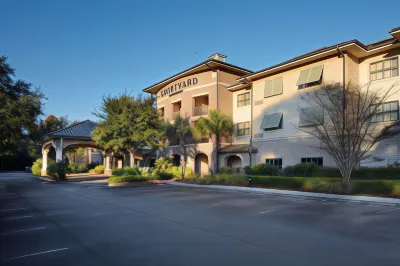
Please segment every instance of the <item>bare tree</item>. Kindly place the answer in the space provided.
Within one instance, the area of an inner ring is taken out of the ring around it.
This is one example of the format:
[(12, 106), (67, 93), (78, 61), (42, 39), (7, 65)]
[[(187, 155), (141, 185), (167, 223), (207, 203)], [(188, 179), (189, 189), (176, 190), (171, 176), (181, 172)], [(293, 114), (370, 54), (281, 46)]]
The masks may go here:
[(384, 104), (391, 96), (397, 92), (396, 83), (391, 86), (387, 89), (371, 89), (369, 84), (361, 87), (348, 85), (343, 89), (342, 85), (338, 83), (328, 85), (324, 84), (319, 88), (312, 90), (301, 95), (302, 101), (306, 103), (310, 108), (300, 109), (300, 120), (297, 128), (313, 136), (320, 141), (320, 146), (315, 148), (322, 150), (329, 154), (334, 160), (340, 170), (343, 180), (344, 189), (348, 191), (350, 178), (353, 168), (357, 166), (362, 158), (379, 141), (391, 137), (396, 133), (393, 129), (394, 123), (390, 125), (382, 125), (382, 123), (374, 123), (380, 121), (383, 114), (380, 114), (385, 106)]

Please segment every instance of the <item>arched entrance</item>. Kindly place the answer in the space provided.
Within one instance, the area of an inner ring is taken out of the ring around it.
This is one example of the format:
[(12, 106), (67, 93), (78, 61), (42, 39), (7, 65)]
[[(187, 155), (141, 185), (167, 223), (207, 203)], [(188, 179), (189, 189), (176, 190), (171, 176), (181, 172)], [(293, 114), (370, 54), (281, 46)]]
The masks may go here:
[(203, 176), (208, 174), (209, 170), (208, 157), (206, 154), (200, 153), (201, 154), (197, 154), (195, 158), (195, 173), (200, 175)]
[(174, 166), (180, 166), (181, 162), (180, 164), (181, 156), (177, 154), (173, 154), (173, 162)]
[(241, 171), (242, 165), (242, 161), (240, 157), (236, 155), (232, 155), (227, 158), (227, 166), (232, 168), (232, 171), (235, 173), (239, 173)]

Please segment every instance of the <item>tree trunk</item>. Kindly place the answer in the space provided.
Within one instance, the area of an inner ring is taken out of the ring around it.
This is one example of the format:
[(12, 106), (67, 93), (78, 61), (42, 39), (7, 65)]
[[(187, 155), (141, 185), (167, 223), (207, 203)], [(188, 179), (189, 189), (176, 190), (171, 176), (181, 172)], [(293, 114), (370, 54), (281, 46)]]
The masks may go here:
[(213, 144), (212, 154), (211, 155), (213, 164), (212, 162), (212, 175), (215, 175), (217, 172), (217, 145), (215, 144)]
[(184, 180), (186, 169), (186, 164), (187, 158), (186, 160), (186, 155), (185, 142), (184, 144), (182, 140), (182, 142), (180, 142), (180, 146), (181, 160), (180, 159), (181, 167), (181, 179)]
[(345, 193), (350, 193), (351, 191), (350, 181), (351, 171), (352, 169), (346, 165), (347, 166), (344, 166), (342, 170), (341, 169), (343, 184), (343, 188)]

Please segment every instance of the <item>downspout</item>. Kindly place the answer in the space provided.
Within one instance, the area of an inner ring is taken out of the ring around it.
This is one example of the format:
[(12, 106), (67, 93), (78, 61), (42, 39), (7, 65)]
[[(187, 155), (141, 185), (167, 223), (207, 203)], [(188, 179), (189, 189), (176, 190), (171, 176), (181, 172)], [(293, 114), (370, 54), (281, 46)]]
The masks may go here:
[[(340, 56), (343, 60), (342, 59), (343, 65), (343, 85), (342, 96), (343, 106), (342, 115), (343, 119), (342, 124), (342, 131), (343, 137), (345, 134), (345, 129), (346, 123), (345, 119), (346, 111), (346, 95), (345, 70), (345, 57), (344, 53), (340, 50), (339, 46), (337, 46), (337, 50), (340, 54)], [(345, 155), (346, 157), (346, 153), (345, 151)]]
[[(252, 148), (253, 130), (253, 93), (252, 84), (250, 87), (250, 101), (251, 109), (250, 126), (250, 132), (249, 149), (249, 164), (251, 167), (252, 163)], [(244, 77), (244, 82), (247, 84), (251, 84), (251, 82), (245, 78)]]

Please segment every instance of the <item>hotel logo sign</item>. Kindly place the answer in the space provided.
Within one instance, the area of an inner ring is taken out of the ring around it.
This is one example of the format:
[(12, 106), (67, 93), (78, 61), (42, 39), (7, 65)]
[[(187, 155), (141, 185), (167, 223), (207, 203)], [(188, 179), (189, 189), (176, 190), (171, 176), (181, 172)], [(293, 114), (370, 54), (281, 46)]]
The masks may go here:
[(163, 97), (167, 95), (171, 95), (176, 93), (187, 87), (193, 86), (197, 84), (198, 83), (198, 79), (196, 78), (189, 78), (191, 79), (184, 80), (174, 84), (162, 90), (161, 91), (161, 97)]

